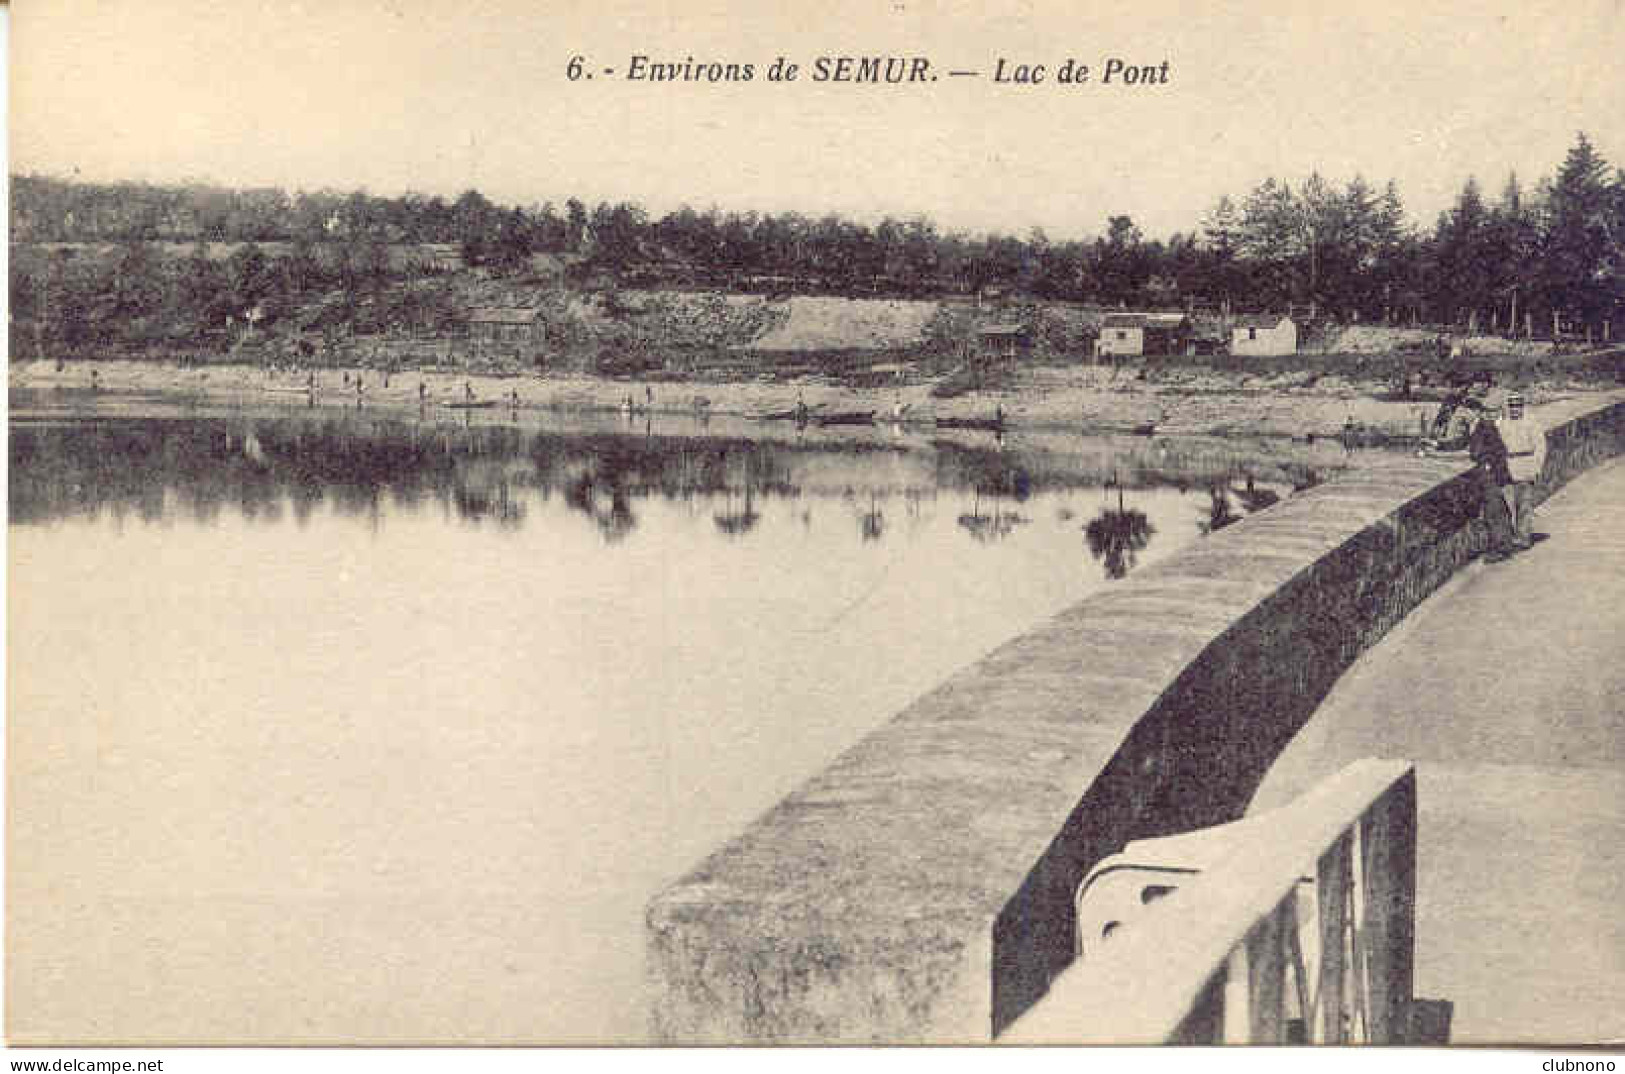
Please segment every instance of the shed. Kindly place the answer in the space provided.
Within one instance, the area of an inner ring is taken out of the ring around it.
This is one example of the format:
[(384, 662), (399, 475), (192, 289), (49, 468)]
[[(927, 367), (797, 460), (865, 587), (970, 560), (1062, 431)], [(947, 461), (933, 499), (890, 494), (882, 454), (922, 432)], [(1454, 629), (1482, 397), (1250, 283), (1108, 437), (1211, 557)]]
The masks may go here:
[(986, 325), (977, 329), (977, 357), (987, 359), (1013, 360), (1032, 351), (1032, 331), (1028, 325), (1016, 323)]
[(412, 260), (419, 269), (435, 272), (455, 271), (464, 268), (464, 259), (459, 245), (450, 243), (421, 243), (413, 249)]
[(469, 310), (468, 318), (469, 332), (472, 338), (502, 341), (530, 341), (541, 337), (543, 325), (538, 319), (538, 311), (533, 308), (489, 307), (474, 307)]
[(1186, 354), (1199, 356), (1228, 353), (1230, 336), (1227, 325), (1218, 318), (1198, 315), (1191, 318), (1192, 325), (1190, 334), (1187, 340)]
[(1264, 315), (1245, 315), (1237, 319), (1231, 329), (1231, 354), (1262, 356), (1293, 354), (1297, 352), (1297, 326), (1290, 316), (1268, 314)]
[(1183, 313), (1122, 312), (1106, 314), (1097, 344), (1097, 356), (1169, 355), (1183, 353), (1190, 333), (1190, 322)]
[(981, 309), (984, 305), (1001, 302), (1010, 297), (1010, 289), (1005, 285), (982, 285), (976, 289), (977, 306)]

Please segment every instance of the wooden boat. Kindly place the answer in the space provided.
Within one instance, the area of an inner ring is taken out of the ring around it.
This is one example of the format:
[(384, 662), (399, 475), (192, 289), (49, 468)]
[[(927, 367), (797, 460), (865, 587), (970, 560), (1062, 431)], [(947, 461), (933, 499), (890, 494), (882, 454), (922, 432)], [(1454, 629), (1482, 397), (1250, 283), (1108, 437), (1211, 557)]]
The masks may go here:
[(265, 386), (262, 390), (267, 393), (286, 394), (295, 394), (304, 395), (309, 394), (315, 390), (307, 386), (292, 387), (286, 386)]
[(1132, 430), (1134, 435), (1145, 436), (1149, 437), (1154, 435), (1157, 427), (1155, 422), (1144, 422), (1134, 426)]
[(442, 402), (442, 406), (452, 409), (483, 409), (496, 407), (500, 401), (493, 399), (488, 400), (452, 401)]
[(748, 415), (749, 419), (757, 421), (792, 420), (811, 420), (816, 416), (817, 406), (804, 408), (798, 408)]
[(816, 416), (814, 420), (819, 426), (836, 425), (874, 424), (875, 411), (863, 411), (839, 412)]
[(944, 429), (971, 429), (995, 431), (1002, 431), (1006, 425), (1002, 418), (966, 418), (938, 417), (936, 421), (936, 427)]

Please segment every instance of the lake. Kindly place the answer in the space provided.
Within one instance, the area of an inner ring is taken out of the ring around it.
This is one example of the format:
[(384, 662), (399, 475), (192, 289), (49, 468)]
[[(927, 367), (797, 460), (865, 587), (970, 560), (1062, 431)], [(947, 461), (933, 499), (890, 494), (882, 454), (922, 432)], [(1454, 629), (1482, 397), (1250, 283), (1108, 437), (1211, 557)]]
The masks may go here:
[(1198, 539), (1213, 525), (1361, 461), (1337, 445), (963, 432), (914, 427), (840, 430), (683, 418), (214, 407), (149, 399), (13, 393), (10, 414), (8, 991), (11, 1037), (133, 1042), (625, 1042), (643, 1038), (642, 911), (648, 897), (945, 676), (1089, 593)]

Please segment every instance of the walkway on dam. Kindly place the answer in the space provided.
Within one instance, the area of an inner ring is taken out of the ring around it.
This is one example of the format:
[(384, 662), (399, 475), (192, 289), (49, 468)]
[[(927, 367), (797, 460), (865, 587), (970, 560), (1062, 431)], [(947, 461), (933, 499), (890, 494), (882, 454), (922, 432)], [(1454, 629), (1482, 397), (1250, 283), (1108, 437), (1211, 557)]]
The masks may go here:
[(1350, 669), (1273, 767), (1251, 805), (1255, 811), (1284, 803), (1355, 758), (1372, 756), (1411, 759), (1418, 767), (1418, 896), (1415, 994), (1454, 1003), (1451, 1042), (1483, 1044), (1621, 1041), (1625, 1034), (1625, 459), (1616, 459), (1572, 481), (1543, 504), (1534, 529), (1549, 536), (1534, 548), (1498, 565), (1477, 560), (1430, 597)]

